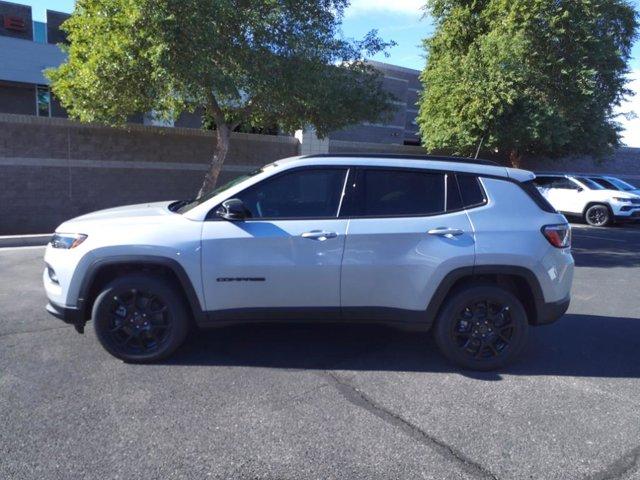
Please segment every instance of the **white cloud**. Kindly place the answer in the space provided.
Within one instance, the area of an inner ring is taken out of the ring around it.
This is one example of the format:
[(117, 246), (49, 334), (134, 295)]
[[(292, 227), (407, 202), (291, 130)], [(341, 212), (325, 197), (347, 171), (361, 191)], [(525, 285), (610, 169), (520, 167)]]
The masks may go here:
[(626, 86), (636, 94), (627, 98), (625, 102), (618, 108), (618, 112), (623, 113), (632, 113), (636, 115), (636, 118), (626, 119), (622, 116), (618, 118), (625, 130), (622, 133), (622, 140), (625, 145), (632, 147), (640, 147), (640, 70), (635, 70), (629, 76), (629, 82)]
[(422, 15), (422, 8), (425, 4), (425, 0), (358, 0), (352, 0), (350, 6), (345, 12), (347, 16), (352, 16), (374, 12), (389, 12), (405, 14), (418, 15)]

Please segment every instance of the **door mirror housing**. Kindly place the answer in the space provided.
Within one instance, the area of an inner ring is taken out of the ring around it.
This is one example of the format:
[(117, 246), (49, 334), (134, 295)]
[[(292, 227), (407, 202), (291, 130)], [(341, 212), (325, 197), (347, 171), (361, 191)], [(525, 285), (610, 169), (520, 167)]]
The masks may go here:
[(223, 202), (220, 207), (216, 211), (216, 216), (231, 221), (241, 221), (249, 217), (248, 212), (243, 203), (240, 199), (234, 199), (229, 199)]

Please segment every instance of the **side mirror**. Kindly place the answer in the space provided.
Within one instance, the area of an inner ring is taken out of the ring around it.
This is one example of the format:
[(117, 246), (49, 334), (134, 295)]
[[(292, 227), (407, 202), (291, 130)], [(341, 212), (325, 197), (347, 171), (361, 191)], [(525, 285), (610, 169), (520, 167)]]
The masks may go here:
[(584, 188), (580, 187), (578, 187), (577, 191), (580, 192), (584, 191)]
[(244, 205), (242, 201), (238, 199), (228, 199), (222, 203), (216, 212), (217, 216), (227, 220), (234, 221), (239, 221), (243, 220), (249, 216), (247, 210)]

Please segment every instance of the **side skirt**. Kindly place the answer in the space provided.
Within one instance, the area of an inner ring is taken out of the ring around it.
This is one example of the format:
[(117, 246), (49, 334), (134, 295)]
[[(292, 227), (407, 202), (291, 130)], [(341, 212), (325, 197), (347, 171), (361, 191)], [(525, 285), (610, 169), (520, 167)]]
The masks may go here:
[(206, 312), (206, 320), (197, 324), (202, 328), (211, 328), (236, 324), (259, 323), (333, 323), (356, 324), (382, 324), (406, 329), (426, 331), (431, 327), (432, 321), (428, 321), (424, 311), (417, 311), (391, 308), (361, 307), (332, 308), (322, 307), (295, 307), (291, 308), (255, 308), (219, 310)]

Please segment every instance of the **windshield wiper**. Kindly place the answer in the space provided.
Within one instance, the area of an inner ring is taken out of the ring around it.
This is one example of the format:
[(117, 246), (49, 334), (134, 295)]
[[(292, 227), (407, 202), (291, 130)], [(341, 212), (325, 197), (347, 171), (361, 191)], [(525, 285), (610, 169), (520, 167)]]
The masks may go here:
[(188, 199), (186, 200), (179, 200), (169, 204), (168, 209), (173, 212), (177, 212), (178, 210), (186, 205), (191, 203), (195, 201), (195, 199)]

